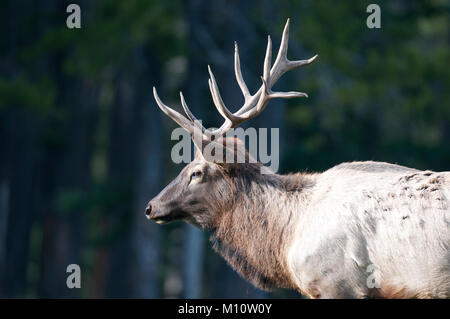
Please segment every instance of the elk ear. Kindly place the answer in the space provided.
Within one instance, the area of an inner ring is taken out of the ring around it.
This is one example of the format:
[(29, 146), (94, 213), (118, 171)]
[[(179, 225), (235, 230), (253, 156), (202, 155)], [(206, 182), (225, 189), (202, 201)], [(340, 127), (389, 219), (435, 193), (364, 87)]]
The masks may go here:
[(206, 162), (206, 158), (203, 155), (203, 151), (202, 151), (204, 147), (208, 142), (205, 140), (203, 140), (198, 143), (196, 143), (194, 138), (192, 136), (193, 143), (194, 141), (195, 151), (195, 156), (194, 156), (196, 160), (205, 160)]
[(226, 162), (226, 150), (221, 145), (216, 142), (203, 139), (195, 141), (194, 136), (192, 139), (194, 143), (195, 149), (195, 159), (199, 160), (203, 160), (207, 162), (212, 163), (221, 164)]
[(230, 137), (228, 138), (220, 138), (215, 141), (203, 140), (202, 139), (201, 148), (199, 147), (200, 143), (195, 144), (196, 146), (196, 158), (201, 158), (208, 162), (213, 163), (220, 165), (239, 163), (243, 163), (256, 162), (249, 154), (246, 149), (244, 144), (237, 138)]

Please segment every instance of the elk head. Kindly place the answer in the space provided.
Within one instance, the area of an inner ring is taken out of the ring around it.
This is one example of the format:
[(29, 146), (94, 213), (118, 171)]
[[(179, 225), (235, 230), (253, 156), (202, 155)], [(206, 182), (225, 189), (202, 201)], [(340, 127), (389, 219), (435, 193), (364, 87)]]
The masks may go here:
[[(284, 98), (307, 97), (307, 93), (293, 92), (273, 92), (272, 88), (276, 81), (286, 72), (309, 64), (316, 59), (317, 55), (307, 60), (291, 61), (287, 59), (287, 54), (289, 27), (289, 18), (284, 29), (280, 46), (274, 65), (271, 68), (272, 52), (272, 45), (270, 35), (268, 40), (261, 86), (255, 94), (251, 95), (242, 77), (237, 43), (235, 43), (235, 73), (237, 81), (244, 97), (244, 104), (239, 110), (233, 113), (226, 107), (222, 99), (214, 76), (209, 65), (208, 70), (210, 75), (209, 86), (214, 104), (225, 120), (221, 127), (215, 130), (206, 129), (190, 111), (181, 92), (180, 93), (181, 104), (186, 114), (187, 118), (163, 103), (160, 99), (155, 88), (153, 90), (155, 100), (162, 111), (191, 134), (196, 150), (195, 160), (185, 167), (177, 177), (153, 199), (149, 202), (145, 212), (148, 219), (153, 220), (158, 223), (165, 223), (175, 220), (183, 220), (206, 229), (212, 228), (219, 215), (231, 208), (237, 193), (242, 191), (243, 181), (258, 178), (262, 164), (253, 161), (242, 143), (235, 138), (225, 137), (225, 134), (242, 123), (259, 115), (273, 98)], [(243, 163), (236, 159), (240, 156), (245, 159)], [(214, 152), (204, 152), (208, 149)]]

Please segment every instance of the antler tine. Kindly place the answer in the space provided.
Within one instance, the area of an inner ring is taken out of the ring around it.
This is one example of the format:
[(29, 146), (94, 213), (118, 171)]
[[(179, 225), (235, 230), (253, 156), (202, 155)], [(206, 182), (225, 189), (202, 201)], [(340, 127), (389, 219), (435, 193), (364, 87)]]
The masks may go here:
[(182, 106), (185, 112), (196, 128), (197, 127), (202, 133), (202, 134), (206, 132), (207, 131), (206, 129), (201, 123), (193, 114), (188, 107), (183, 95), (181, 91), (180, 92), (180, 97)]
[(270, 81), (271, 61), (272, 57), (272, 45), (271, 38), (272, 37), (268, 36), (268, 41), (267, 45), (265, 58), (264, 63), (263, 76), (261, 77), (263, 84), (261, 93), (255, 108), (252, 109), (253, 112), (249, 112), (248, 116), (254, 117), (263, 111), (268, 102), (271, 98)]
[(273, 98), (293, 98), (304, 97), (308, 98), (309, 97), (307, 94), (303, 92), (290, 91), (288, 92), (271, 92), (270, 97)]
[(158, 95), (155, 87), (153, 87), (153, 91), (154, 97), (159, 107), (162, 111), (179, 125), (187, 131), (193, 136), (197, 132), (202, 136), (206, 130), (196, 118), (189, 109), (184, 99), (182, 92), (180, 92), (180, 96), (183, 108), (190, 120), (186, 119), (183, 115), (164, 104), (160, 99)]
[(249, 101), (248, 100), (251, 96), (249, 92), (248, 88), (243, 78), (240, 64), (239, 51), (237, 42), (235, 42), (235, 71), (236, 79), (240, 88), (245, 99), (245, 101)]
[(261, 95), (255, 108), (254, 107), (255, 112), (253, 112), (252, 117), (256, 116), (257, 115), (264, 110), (269, 100), (272, 98), (270, 92), (271, 94), (270, 88), (268, 85), (267, 81), (263, 76), (262, 78), (261, 77), (262, 81), (263, 82)]
[(274, 64), (274, 68), (282, 61), (287, 61), (287, 53), (289, 36), (290, 20), (289, 18), (288, 18), (284, 28), (281, 41), (280, 46), (275, 63)]
[(192, 122), (193, 122), (197, 121), (197, 119), (193, 114), (188, 107), (183, 95), (182, 91), (180, 91), (180, 98), (182, 106), (186, 114)]
[[(245, 99), (245, 104), (233, 115), (237, 115), (241, 120), (240, 122), (242, 122), (257, 115), (254, 110), (257, 109), (261, 109), (264, 103), (261, 98), (262, 96), (267, 97), (267, 94), (263, 94), (264, 91), (262, 86), (254, 95), (249, 95), (249, 97)], [(264, 62), (263, 75), (263, 85), (266, 85), (266, 89), (270, 88), (271, 78), (271, 71), (272, 49), (272, 42), (269, 34), (268, 40)], [(243, 81), (241, 76), (240, 80)]]
[(210, 89), (213, 99), (213, 101), (216, 107), (219, 112), (225, 119), (225, 120), (229, 120), (232, 122), (236, 122), (240, 119), (232, 114), (225, 105), (222, 99), (218, 88), (217, 83), (209, 65), (208, 66), (208, 71), (210, 75), (209, 83)]
[(163, 103), (160, 99), (158, 95), (155, 87), (153, 87), (153, 91), (154, 97), (158, 105), (163, 112), (172, 119), (183, 128), (187, 130), (189, 133), (193, 134), (194, 132), (193, 126), (192, 122), (191, 122), (182, 115), (176, 111), (172, 109)]
[(173, 110), (161, 102), (156, 92), (156, 88), (153, 88), (155, 99), (161, 110), (181, 126), (192, 134), (200, 129), (202, 138), (206, 138), (212, 140), (213, 136), (225, 135), (230, 129), (236, 127), (243, 122), (260, 114), (264, 109), (270, 100), (274, 98), (285, 98), (308, 97), (306, 93), (290, 91), (291, 92), (273, 92), (271, 89), (277, 80), (286, 72), (312, 63), (319, 55), (316, 55), (309, 59), (305, 60), (292, 61), (288, 60), (287, 55), (289, 31), (290, 19), (288, 19), (284, 28), (280, 46), (276, 59), (272, 67), (271, 65), (272, 55), (272, 42), (269, 35), (264, 63), (262, 81), (262, 85), (254, 95), (251, 95), (243, 78), (241, 69), (238, 46), (235, 41), (235, 63), (234, 63), (236, 79), (245, 99), (243, 106), (237, 112), (233, 113), (226, 107), (222, 99), (214, 76), (209, 65), (208, 68), (210, 78), (208, 82), (214, 104), (221, 115), (224, 117), (225, 121), (219, 129), (211, 130), (206, 130), (190, 111), (180, 91), (180, 97), (183, 108), (190, 121), (179, 113)]
[[(231, 112), (225, 107), (226, 108), (222, 108), (223, 103), (223, 102), (220, 97), (221, 102), (218, 101), (218, 99), (213, 87), (213, 85), (210, 78), (208, 81), (209, 87), (214, 104), (219, 112), (219, 113), (226, 121), (230, 121), (229, 120), (227, 117), (228, 114), (232, 116)], [(221, 103), (222, 103), (222, 105), (220, 104)]]
[(268, 36), (268, 40), (266, 52), (264, 63), (263, 78), (266, 83), (270, 88), (270, 73), (271, 69), (272, 51), (272, 43), (270, 35)]
[(272, 83), (273, 84), (286, 72), (309, 64), (313, 62), (319, 55), (316, 55), (309, 59), (305, 60), (290, 61), (287, 57), (288, 42), (289, 34), (290, 20), (288, 17), (285, 27), (283, 31), (282, 38), (279, 50), (275, 62), (271, 71)]

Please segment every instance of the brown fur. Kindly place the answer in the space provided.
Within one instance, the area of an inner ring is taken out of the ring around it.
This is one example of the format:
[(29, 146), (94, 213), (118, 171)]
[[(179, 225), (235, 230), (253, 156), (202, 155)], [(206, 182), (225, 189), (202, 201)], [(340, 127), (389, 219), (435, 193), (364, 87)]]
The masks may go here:
[[(252, 158), (241, 141), (235, 138), (226, 138), (210, 142), (225, 146), (227, 152), (244, 155), (245, 163), (212, 163), (204, 160), (203, 155), (197, 152), (195, 160), (184, 168), (177, 178), (149, 203), (152, 208), (152, 219), (162, 219), (166, 222), (177, 219), (182, 219), (194, 225), (212, 232), (211, 240), (215, 251), (222, 255), (237, 272), (256, 286), (267, 290), (275, 286), (290, 288), (296, 288), (291, 279), (286, 261), (287, 249), (292, 240), (293, 227), (298, 219), (298, 207), (288, 207), (282, 203), (296, 203), (314, 183), (309, 175), (303, 174), (278, 175), (261, 173), (262, 164)], [(189, 180), (193, 170), (202, 169), (202, 176), (200, 181), (191, 186)]]
[(376, 289), (376, 291), (373, 296), (374, 298), (391, 299), (410, 299), (423, 298), (414, 293), (410, 292), (404, 287), (395, 286), (383, 285), (380, 289)]
[(290, 288), (296, 288), (290, 277), (286, 262), (287, 246), (291, 241), (296, 217), (292, 211), (284, 210), (275, 203), (270, 203), (270, 198), (275, 195), (279, 198), (290, 196), (294, 193), (303, 191), (305, 187), (309, 187), (311, 183), (306, 175), (298, 174), (284, 176), (278, 175), (260, 175), (260, 164), (238, 164), (228, 166), (227, 178), (234, 187), (235, 194), (229, 208), (220, 215), (211, 238), (214, 250), (221, 254), (236, 271), (256, 286), (262, 289), (268, 290), (275, 286)]
[[(321, 186), (326, 194), (331, 189), (320, 184), (323, 174), (333, 174), (335, 168), (321, 174), (304, 174), (300, 173), (287, 175), (265, 174), (261, 172), (262, 164), (254, 161), (250, 156), (242, 143), (235, 139), (219, 140), (211, 142), (226, 145), (226, 152), (244, 153), (245, 163), (217, 163), (206, 160), (202, 153), (197, 152), (195, 161), (186, 166), (178, 176), (157, 196), (148, 204), (148, 218), (160, 223), (165, 223), (174, 220), (183, 220), (211, 232), (213, 247), (239, 274), (259, 288), (269, 290), (275, 286), (296, 289), (312, 298), (429, 298), (437, 295), (433, 292), (426, 289), (411, 290), (407, 285), (383, 282), (380, 289), (361, 289), (352, 287), (343, 273), (340, 280), (331, 280), (321, 273), (314, 278), (315, 272), (321, 260), (334, 252), (326, 250), (328, 246), (319, 249), (318, 262), (309, 263), (301, 261), (300, 265), (286, 264), (293, 259), (288, 254), (294, 249), (298, 234), (304, 233), (304, 226), (309, 224), (317, 213), (311, 216), (309, 204), (315, 199), (317, 188)], [(436, 201), (427, 200), (422, 203), (428, 207), (438, 204), (440, 209), (446, 205), (437, 199), (443, 198), (444, 194), (440, 187), (446, 177), (438, 173), (418, 171), (384, 163), (348, 163), (339, 165), (339, 173), (346, 169), (367, 172), (379, 172), (383, 166), (386, 170), (406, 172), (398, 181), (398, 191), (391, 191), (386, 195), (390, 198), (395, 198), (424, 195), (431, 197), (436, 196)], [(383, 199), (380, 194), (369, 190), (363, 190), (361, 194), (367, 197), (365, 201), (374, 202), (374, 206), (387, 212), (392, 210), (391, 206), (382, 207)], [(311, 276), (299, 283), (295, 268), (312, 266)], [(408, 214), (402, 214), (402, 223), (407, 223), (414, 219)], [(296, 251), (305, 252), (305, 245)], [(425, 227), (425, 221), (420, 221), (420, 227)], [(309, 239), (316, 234), (308, 233)], [(315, 229), (320, 228), (322, 224), (317, 224)], [(447, 296), (445, 292), (438, 296)], [(340, 266), (338, 258), (336, 267)]]

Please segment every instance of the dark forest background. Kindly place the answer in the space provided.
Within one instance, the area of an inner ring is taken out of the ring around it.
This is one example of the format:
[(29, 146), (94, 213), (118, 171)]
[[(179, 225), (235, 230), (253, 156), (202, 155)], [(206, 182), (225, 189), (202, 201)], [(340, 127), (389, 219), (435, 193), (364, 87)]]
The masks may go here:
[[(156, 85), (165, 103), (179, 108), (178, 91), (183, 90), (191, 109), (208, 126), (218, 126), (222, 120), (212, 104), (207, 85), (207, 64), (213, 67), (225, 102), (235, 111), (243, 101), (234, 77), (233, 64), (234, 40), (239, 43), (244, 76), (252, 92), (260, 85), (267, 34), (271, 34), (276, 51), (287, 17), (291, 18), (289, 57), (302, 60), (319, 53), (319, 59), (309, 66), (289, 73), (276, 85), (281, 89), (307, 92), (311, 98), (271, 102), (262, 115), (247, 124), (256, 127), (280, 127), (281, 172), (324, 170), (343, 161), (366, 160), (387, 161), (421, 169), (450, 170), (450, 97), (449, 2), (445, 0), (414, 1), (406, 0), (377, 1), (381, 8), (381, 29), (368, 29), (366, 7), (373, 1), (319, 1), (315, 0), (261, 1), (214, 0), (158, 1), (75, 1), (81, 8), (82, 29), (68, 29), (66, 7), (71, 1), (50, 1), (2, 0), (0, 4), (0, 297), (86, 297), (103, 298), (116, 297), (165, 298), (182, 297), (233, 298), (260, 297), (301, 297), (297, 293), (284, 290), (262, 292), (244, 281), (209, 247), (208, 235), (182, 223), (160, 226), (147, 221), (144, 214), (145, 204), (182, 170), (170, 160), (171, 130), (177, 126), (156, 107), (151, 88)], [(66, 284), (66, 266), (73, 263), (81, 265), (82, 289), (67, 289)]]

